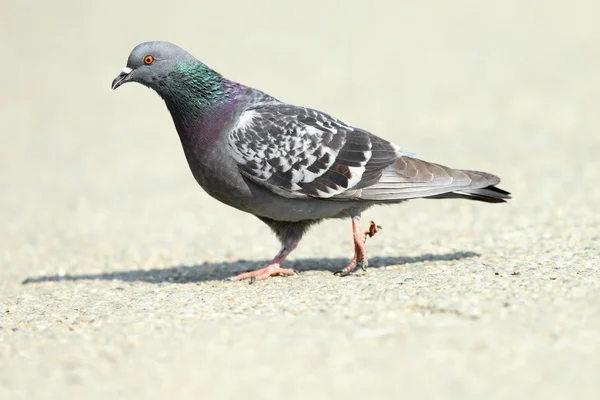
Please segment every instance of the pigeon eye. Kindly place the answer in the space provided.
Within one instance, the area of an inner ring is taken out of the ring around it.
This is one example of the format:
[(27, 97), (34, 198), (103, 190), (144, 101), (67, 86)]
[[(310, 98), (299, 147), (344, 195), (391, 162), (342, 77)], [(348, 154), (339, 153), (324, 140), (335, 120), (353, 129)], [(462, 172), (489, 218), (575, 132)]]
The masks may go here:
[(147, 65), (151, 65), (154, 61), (154, 57), (151, 55), (146, 55), (144, 58), (144, 63)]

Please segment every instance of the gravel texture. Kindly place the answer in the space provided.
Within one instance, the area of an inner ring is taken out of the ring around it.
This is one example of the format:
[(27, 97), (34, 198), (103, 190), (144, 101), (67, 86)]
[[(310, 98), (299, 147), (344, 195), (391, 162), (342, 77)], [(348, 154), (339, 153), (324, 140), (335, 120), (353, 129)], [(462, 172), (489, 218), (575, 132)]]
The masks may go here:
[[(9, 0), (0, 4), (0, 40), (3, 50), (0, 102), (0, 399), (213, 398), (277, 399), (386, 398), (594, 398), (600, 390), (600, 111), (600, 4), (596, 1), (492, 1), (358, 2), (308, 1), (301, 4), (275, 1), (230, 3), (105, 1), (92, 4), (66, 1), (31, 4)], [(499, 174), (515, 198), (507, 205), (492, 205), (455, 200), (410, 202), (400, 206), (371, 209), (365, 216), (384, 227), (368, 244), (372, 268), (344, 279), (331, 273), (346, 264), (352, 254), (350, 221), (330, 221), (313, 228), (287, 263), (301, 275), (249, 284), (224, 281), (225, 277), (263, 265), (279, 249), (276, 240), (259, 220), (213, 201), (192, 181), (167, 109), (155, 94), (136, 84), (111, 92), (109, 87), (135, 43), (157, 39), (174, 41), (228, 77), (262, 89), (286, 101), (320, 109), (391, 140), (430, 161)]]

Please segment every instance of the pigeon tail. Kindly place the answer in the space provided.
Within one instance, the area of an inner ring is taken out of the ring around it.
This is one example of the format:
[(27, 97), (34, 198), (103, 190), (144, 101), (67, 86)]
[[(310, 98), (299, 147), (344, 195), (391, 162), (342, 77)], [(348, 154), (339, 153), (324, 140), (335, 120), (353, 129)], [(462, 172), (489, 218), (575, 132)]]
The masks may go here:
[(493, 185), (491, 185), (483, 188), (469, 189), (464, 189), (464, 190), (426, 197), (428, 199), (445, 199), (456, 198), (465, 199), (490, 203), (503, 203), (510, 199), (512, 194)]
[[(511, 198), (510, 193), (495, 186), (500, 183), (500, 178), (494, 175), (480, 171), (464, 170), (459, 170), (468, 175), (473, 182), (473, 187), (467, 187), (463, 189), (439, 195), (428, 197), (429, 198), (459, 198), (490, 203), (502, 203)], [(481, 187), (479, 186), (483, 183), (487, 184), (487, 186)]]
[(379, 181), (372, 186), (362, 189), (361, 199), (388, 202), (392, 202), (418, 198), (438, 199), (443, 198), (460, 198), (493, 203), (504, 202), (511, 197), (509, 193), (495, 186), (500, 183), (500, 178), (486, 172), (448, 168), (442, 165), (431, 163), (414, 157), (404, 156), (399, 158), (391, 165), (383, 170)]

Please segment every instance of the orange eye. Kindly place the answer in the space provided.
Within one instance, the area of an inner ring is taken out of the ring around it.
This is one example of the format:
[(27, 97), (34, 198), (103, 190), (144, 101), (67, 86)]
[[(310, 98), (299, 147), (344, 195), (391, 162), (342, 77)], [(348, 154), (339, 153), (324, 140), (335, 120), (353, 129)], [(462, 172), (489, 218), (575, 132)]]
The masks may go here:
[(144, 58), (144, 63), (147, 65), (151, 65), (154, 61), (154, 57), (151, 55), (146, 55)]

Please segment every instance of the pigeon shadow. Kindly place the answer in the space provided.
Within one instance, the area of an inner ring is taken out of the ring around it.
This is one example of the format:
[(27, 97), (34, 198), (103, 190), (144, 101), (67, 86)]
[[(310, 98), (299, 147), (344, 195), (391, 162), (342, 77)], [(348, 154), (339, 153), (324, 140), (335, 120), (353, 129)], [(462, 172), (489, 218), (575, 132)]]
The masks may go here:
[[(222, 280), (243, 272), (254, 270), (266, 266), (269, 260), (256, 261), (239, 260), (234, 262), (212, 263), (206, 262), (202, 264), (189, 266), (183, 265), (146, 270), (141, 269), (117, 272), (111, 272), (94, 274), (64, 275), (50, 275), (26, 278), (22, 283), (27, 284), (50, 282), (93, 280), (158, 283), (166, 282), (173, 283), (196, 283), (217, 280)], [(395, 265), (403, 265), (427, 262), (460, 260), (465, 258), (478, 257), (479, 253), (469, 252), (454, 252), (443, 254), (426, 254), (415, 257), (374, 257), (369, 259), (369, 268), (378, 268)], [(348, 263), (350, 259), (342, 258), (306, 258), (286, 261), (286, 267), (295, 269), (300, 273), (308, 271), (328, 271), (333, 272), (344, 268)]]

